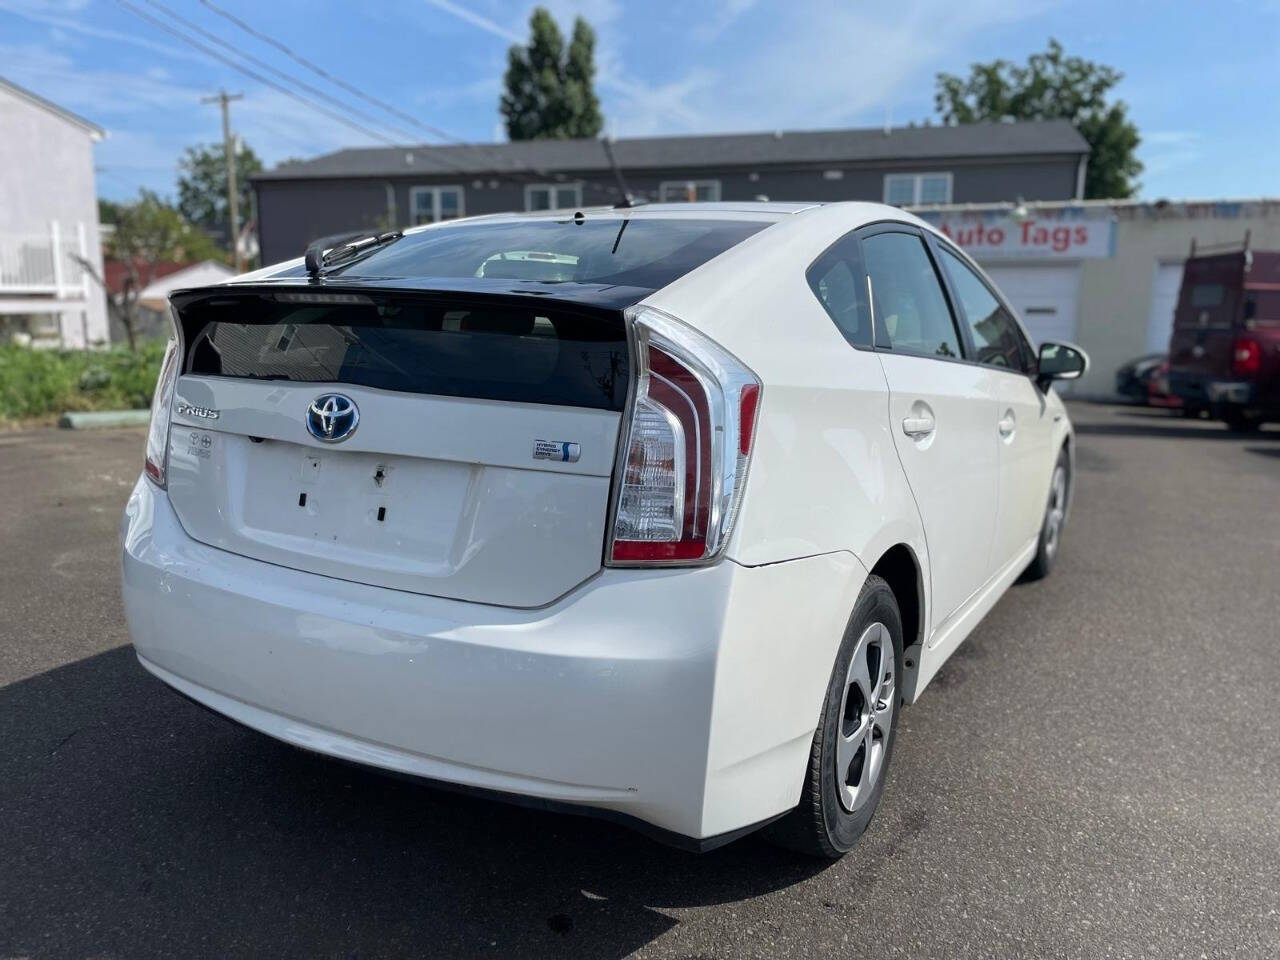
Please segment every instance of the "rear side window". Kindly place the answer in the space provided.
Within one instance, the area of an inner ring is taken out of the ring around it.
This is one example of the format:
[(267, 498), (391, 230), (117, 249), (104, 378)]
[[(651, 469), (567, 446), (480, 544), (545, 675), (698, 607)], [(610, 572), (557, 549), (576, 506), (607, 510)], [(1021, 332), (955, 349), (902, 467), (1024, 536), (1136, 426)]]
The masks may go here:
[(458, 224), (407, 235), (348, 265), (332, 267), (327, 273), (347, 278), (483, 278), (532, 281), (606, 284), (660, 289), (768, 226), (770, 221), (602, 217), (580, 220), (533, 219), (511, 222)]
[(1209, 308), (1221, 306), (1225, 298), (1225, 288), (1223, 284), (1209, 283), (1203, 283), (1192, 286), (1190, 298), (1192, 306), (1198, 308)]
[(922, 239), (915, 234), (890, 232), (871, 235), (862, 239), (862, 251), (872, 288), (874, 321), (876, 325), (876, 345), (898, 352), (938, 357), (958, 358), (962, 356), (958, 334), (935, 270)]
[(810, 287), (839, 330), (852, 345), (867, 347), (872, 346), (871, 317), (857, 238), (849, 235), (829, 248), (805, 273)]
[(970, 331), (976, 353), (974, 357), (978, 362), (1024, 373), (1028, 372), (1027, 360), (1030, 350), (1015, 320), (968, 265), (944, 246), (939, 245), (943, 266), (950, 280)]
[(442, 302), (410, 297), (343, 296), (342, 303), (288, 302), (292, 294), (260, 294), (236, 297), (219, 296), (183, 307), (182, 321), (189, 348), (185, 371), (191, 374), (261, 380), (352, 384), (401, 392), (622, 410), (628, 382), (628, 349), (621, 315), (591, 315), (516, 301)]
[(1244, 302), (1244, 320), (1261, 322), (1270, 325), (1280, 323), (1280, 290), (1270, 291), (1251, 291), (1246, 292)]

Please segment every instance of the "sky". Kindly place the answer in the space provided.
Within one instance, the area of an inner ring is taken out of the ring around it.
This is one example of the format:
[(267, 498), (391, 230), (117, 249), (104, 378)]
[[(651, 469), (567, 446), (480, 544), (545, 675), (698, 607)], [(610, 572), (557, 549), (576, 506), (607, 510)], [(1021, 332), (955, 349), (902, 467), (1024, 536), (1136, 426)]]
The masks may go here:
[[(897, 0), (893, 3), (826, 0), (544, 0), (567, 34), (579, 14), (597, 30), (597, 86), (609, 133), (616, 136), (900, 125), (935, 118), (932, 89), (938, 71), (967, 73), (968, 64), (1000, 58), (1021, 61), (1056, 37), (1070, 53), (1113, 66), (1125, 75), (1113, 94), (1126, 102), (1141, 134), (1142, 198), (1280, 197), (1280, 0), (965, 0)], [(122, 201), (144, 186), (172, 197), (182, 150), (221, 139), (219, 109), (201, 100), (222, 88), (245, 96), (232, 105), (232, 127), (270, 166), (291, 157), (313, 157), (342, 147), (504, 138), (497, 105), (508, 47), (525, 39), (532, 3), (470, 0), (0, 0), (0, 74), (106, 128), (109, 136), (95, 147), (99, 195)], [(218, 13), (221, 9), (349, 85), (337, 87)], [(256, 78), (239, 72), (205, 51), (242, 63)], [(204, 52), (159, 24), (200, 41)], [(395, 107), (394, 115), (350, 91)], [(328, 114), (293, 98), (289, 92), (321, 105)], [(259, 64), (238, 60), (233, 50), (250, 54)]]

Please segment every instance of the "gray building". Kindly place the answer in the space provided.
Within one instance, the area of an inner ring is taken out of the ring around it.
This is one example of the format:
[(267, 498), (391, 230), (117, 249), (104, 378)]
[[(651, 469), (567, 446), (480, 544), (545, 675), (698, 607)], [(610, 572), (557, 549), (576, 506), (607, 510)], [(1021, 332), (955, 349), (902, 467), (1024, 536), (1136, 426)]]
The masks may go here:
[[(1089, 146), (1067, 121), (618, 139), (611, 146), (630, 192), (637, 198), (662, 201), (751, 200), (804, 201), (877, 200), (903, 206), (1010, 201), (1060, 201), (1081, 198)], [(622, 195), (602, 140), (581, 139), (462, 145), (347, 149), (306, 161), (290, 162), (254, 177), (262, 258), (265, 264), (298, 256), (312, 239), (352, 230), (404, 227), (470, 215), (525, 210), (566, 209), (616, 203)]]

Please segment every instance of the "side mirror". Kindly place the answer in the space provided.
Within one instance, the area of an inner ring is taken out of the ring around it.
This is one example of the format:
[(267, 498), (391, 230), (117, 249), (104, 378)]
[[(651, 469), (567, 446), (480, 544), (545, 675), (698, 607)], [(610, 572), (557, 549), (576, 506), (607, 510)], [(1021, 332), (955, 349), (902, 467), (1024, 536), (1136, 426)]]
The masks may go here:
[(1089, 362), (1087, 354), (1080, 348), (1070, 344), (1050, 342), (1041, 344), (1038, 358), (1037, 383), (1045, 390), (1054, 380), (1072, 380), (1080, 378), (1088, 368)]

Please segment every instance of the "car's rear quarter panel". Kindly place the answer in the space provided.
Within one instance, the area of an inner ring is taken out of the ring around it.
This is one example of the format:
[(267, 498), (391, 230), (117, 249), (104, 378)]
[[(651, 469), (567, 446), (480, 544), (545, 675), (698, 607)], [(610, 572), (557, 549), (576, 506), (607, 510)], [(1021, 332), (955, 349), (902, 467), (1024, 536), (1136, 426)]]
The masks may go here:
[[(648, 303), (699, 328), (740, 358), (762, 379), (763, 392), (747, 490), (726, 556), (737, 564), (768, 572), (772, 589), (754, 595), (751, 577), (735, 578), (716, 666), (716, 685), (709, 743), (704, 832), (710, 834), (769, 809), (786, 809), (797, 801), (830, 672), (849, 617), (871, 566), (894, 544), (907, 544), (921, 568), (921, 584), (929, 584), (928, 556), (918, 512), (889, 432), (887, 386), (877, 354), (850, 346), (809, 288), (804, 272), (827, 246), (861, 223), (848, 205), (810, 211), (766, 230), (647, 299)], [(778, 796), (738, 800), (744, 785), (776, 784)], [(927, 632), (928, 597), (920, 621)], [(791, 580), (791, 589), (779, 591), (776, 584)]]
[(763, 393), (749, 479), (728, 556), (743, 565), (762, 565), (837, 551), (849, 551), (869, 568), (891, 546), (904, 542), (914, 551), (928, 584), (927, 555), (918, 512), (897, 456), (889, 427), (887, 386), (877, 354), (853, 347), (844, 339), (809, 287), (804, 272), (823, 250), (861, 223), (860, 203), (817, 208), (786, 220), (751, 238), (644, 301), (699, 328), (739, 357), (763, 380)]

